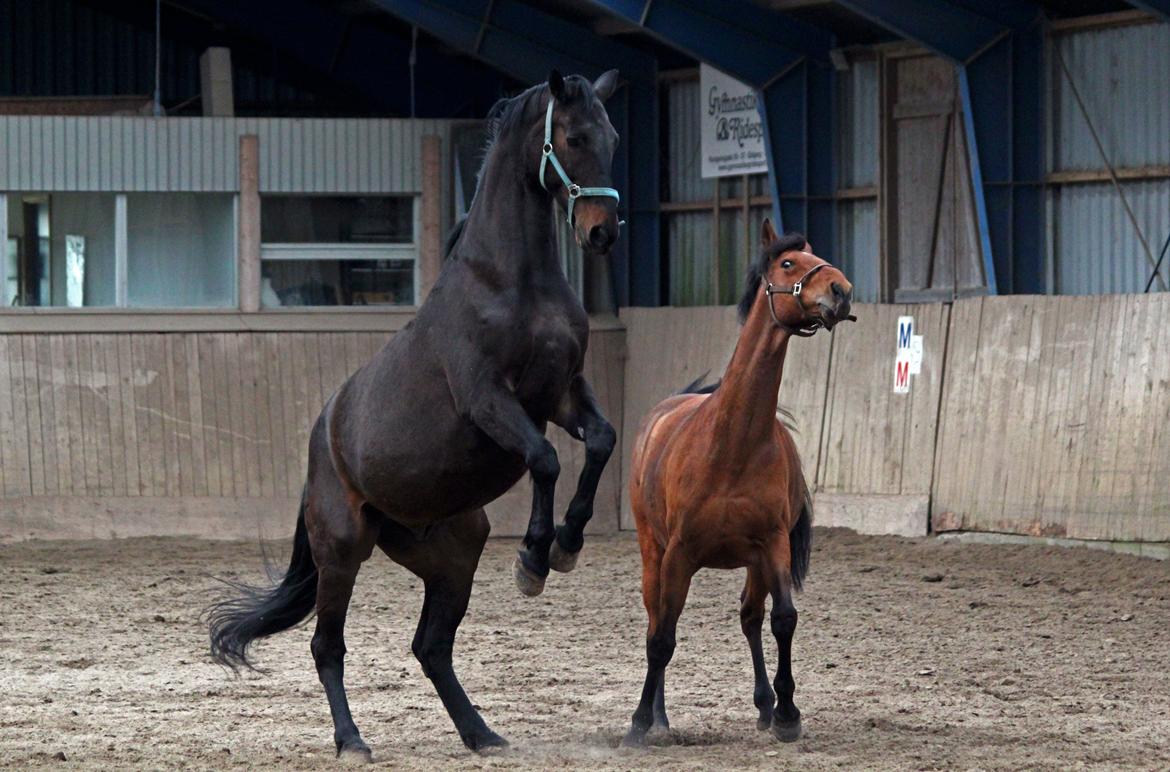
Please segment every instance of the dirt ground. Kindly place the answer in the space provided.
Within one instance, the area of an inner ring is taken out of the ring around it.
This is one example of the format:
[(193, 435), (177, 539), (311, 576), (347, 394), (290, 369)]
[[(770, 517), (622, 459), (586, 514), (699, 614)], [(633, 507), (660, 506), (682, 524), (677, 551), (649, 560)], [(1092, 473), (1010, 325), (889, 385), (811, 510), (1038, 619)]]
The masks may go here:
[[(361, 573), (347, 632), (347, 677), (354, 714), (379, 763), (394, 768), (991, 768), (1170, 765), (1170, 565), (1095, 551), (864, 537), (818, 528), (810, 580), (798, 603), (801, 615), (794, 652), (798, 705), (804, 713), (805, 738), (783, 746), (755, 729), (749, 656), (737, 622), (742, 571), (704, 571), (693, 584), (666, 686), (674, 743), (637, 751), (617, 747), (634, 707), (643, 674), (644, 615), (638, 591), (639, 559), (633, 537), (592, 538), (575, 574), (554, 576), (538, 600), (519, 597), (509, 574), (515, 539), (490, 541), (456, 649), (456, 669), (490, 725), (512, 742), (510, 750), (483, 758), (466, 752), (408, 648), (422, 597), (418, 581), (377, 554)], [(17, 544), (0, 547), (0, 764), (127, 768), (262, 766), (322, 768), (334, 765), (329, 714), (308, 653), (311, 627), (302, 627), (258, 644), (255, 655), (267, 673), (234, 678), (208, 660), (200, 612), (215, 584), (207, 574), (257, 580), (262, 566), (259, 545), (152, 539), (111, 542)]]

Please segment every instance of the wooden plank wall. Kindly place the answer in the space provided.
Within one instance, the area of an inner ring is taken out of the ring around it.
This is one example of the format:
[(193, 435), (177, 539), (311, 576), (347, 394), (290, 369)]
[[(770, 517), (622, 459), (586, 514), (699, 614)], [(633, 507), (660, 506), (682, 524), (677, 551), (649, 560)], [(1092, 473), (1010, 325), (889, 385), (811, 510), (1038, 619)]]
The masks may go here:
[[(308, 433), (326, 399), (345, 378), (367, 360), (388, 338), (385, 332), (194, 332), (190, 333), (0, 334), (0, 540), (46, 537), (83, 538), (163, 534), (253, 538), (290, 535), (305, 473)], [(603, 404), (620, 430), (623, 335), (616, 325), (593, 333), (587, 365)], [(616, 457), (598, 498), (597, 528), (616, 530), (620, 473)], [(584, 455), (565, 437), (557, 441), (565, 473), (557, 502), (566, 504)], [(516, 507), (503, 500), (492, 511), (497, 533), (517, 533)]]
[[(841, 327), (833, 337), (829, 384), (825, 401), (825, 416), (816, 482), (818, 516), (822, 522), (846, 525), (871, 533), (926, 534), (939, 401), (950, 308), (943, 304), (899, 305), (865, 305), (855, 307), (858, 323)], [(893, 394), (893, 372), (897, 321), (900, 316), (914, 316), (914, 332), (925, 337), (921, 374), (913, 376), (910, 394)]]
[(935, 531), (973, 530), (1083, 539), (1142, 541), (1170, 541), (1170, 360), (1161, 341), (1170, 327), (1170, 295), (1136, 295), (984, 298), (958, 302), (954, 306), (935, 466), (933, 505)]
[[(625, 324), (629, 366), (626, 375), (623, 438), (623, 467), (628, 463), (641, 419), (656, 404), (697, 378), (705, 376), (708, 382), (721, 377), (734, 349), (740, 331), (735, 307), (623, 308), (620, 319)], [(822, 334), (807, 340), (794, 340), (789, 348), (778, 402), (794, 415), (797, 428), (795, 436), (807, 478), (813, 481), (819, 459), (820, 431), (829, 361), (830, 336)], [(622, 484), (622, 528), (633, 529), (634, 525), (627, 492)]]

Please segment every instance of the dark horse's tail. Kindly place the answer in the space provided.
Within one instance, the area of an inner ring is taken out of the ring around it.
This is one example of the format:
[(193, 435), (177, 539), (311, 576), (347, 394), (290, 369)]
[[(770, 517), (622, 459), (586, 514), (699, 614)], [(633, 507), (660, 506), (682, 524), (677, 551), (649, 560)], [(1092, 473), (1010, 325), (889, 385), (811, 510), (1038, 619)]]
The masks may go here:
[(302, 496), (289, 567), (279, 583), (266, 587), (252, 586), (234, 582), (225, 582), (239, 595), (215, 603), (207, 610), (212, 658), (233, 669), (252, 666), (247, 657), (247, 650), (252, 641), (289, 629), (304, 620), (315, 608), (317, 589), (317, 570), (311, 553), (305, 521), (305, 500)]
[[(793, 586), (796, 590), (802, 589), (804, 579), (807, 574), (811, 557), (813, 508), (811, 495), (805, 485), (800, 515), (789, 534), (791, 574)], [(712, 394), (721, 386), (721, 379), (703, 386), (706, 373), (684, 387), (678, 394)], [(779, 406), (777, 412), (784, 424), (791, 430), (795, 431), (794, 421), (791, 413)]]

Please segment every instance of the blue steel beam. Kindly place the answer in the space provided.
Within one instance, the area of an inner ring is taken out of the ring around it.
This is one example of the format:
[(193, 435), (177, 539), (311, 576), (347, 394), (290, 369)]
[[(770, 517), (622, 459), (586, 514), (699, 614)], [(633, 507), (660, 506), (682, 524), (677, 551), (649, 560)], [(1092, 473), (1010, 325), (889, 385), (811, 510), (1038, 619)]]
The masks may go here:
[[(914, 41), (961, 65), (975, 56), (993, 41), (1007, 32), (1008, 26), (971, 10), (966, 5), (957, 5), (941, 0), (837, 0), (843, 5), (866, 18), (904, 38)], [(984, 5), (973, 1), (970, 5)]]
[(658, 136), (657, 64), (655, 58), (514, 0), (372, 0), (380, 8), (456, 48), (522, 81), (534, 84), (545, 79), (552, 68), (593, 77), (615, 67), (629, 83), (611, 101), (610, 114), (622, 138), (614, 168), (615, 185), (622, 191), (629, 222), (627, 237), (618, 241), (611, 258), (618, 305), (659, 305), (661, 301), (658, 212), (659, 141)]
[[(284, 0), (275, 8), (266, 3), (244, 3), (233, 0), (169, 0), (168, 4), (199, 17), (211, 19), (247, 37), (265, 41), (301, 65), (360, 95), (381, 108), (401, 114), (409, 113), (409, 101), (400, 93), (387, 91), (385, 86), (388, 73), (407, 77), (410, 42), (371, 26), (358, 24), (337, 12), (307, 0)], [(420, 85), (426, 87), (428, 77), (439, 83), (455, 79), (467, 83), (469, 89), (488, 87), (490, 80), (469, 66), (442, 60), (425, 49), (420, 52)], [(450, 98), (436, 98), (419, 102), (434, 101), (439, 108), (464, 101)]]
[(1170, 0), (1129, 0), (1130, 4), (1137, 8), (1160, 16), (1165, 20), (1170, 21)]

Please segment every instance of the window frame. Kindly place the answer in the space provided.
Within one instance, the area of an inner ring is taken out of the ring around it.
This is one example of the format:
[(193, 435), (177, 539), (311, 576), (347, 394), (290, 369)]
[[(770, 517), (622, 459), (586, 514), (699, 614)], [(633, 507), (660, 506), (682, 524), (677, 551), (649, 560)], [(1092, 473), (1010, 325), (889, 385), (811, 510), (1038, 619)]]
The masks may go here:
[[(376, 194), (366, 193), (322, 193), (267, 194), (271, 196), (309, 198), (409, 198), (411, 202), (412, 238), (410, 242), (396, 243), (294, 242), (260, 242), (261, 277), (265, 261), (299, 260), (317, 262), (334, 261), (409, 260), (412, 267), (412, 304), (348, 305), (260, 306), (260, 313), (285, 313), (298, 310), (327, 310), (340, 312), (365, 311), (372, 309), (417, 309), (419, 304), (421, 249), (421, 193), (413, 192)], [(260, 219), (264, 217), (264, 194), (261, 194)]]

